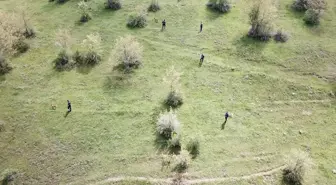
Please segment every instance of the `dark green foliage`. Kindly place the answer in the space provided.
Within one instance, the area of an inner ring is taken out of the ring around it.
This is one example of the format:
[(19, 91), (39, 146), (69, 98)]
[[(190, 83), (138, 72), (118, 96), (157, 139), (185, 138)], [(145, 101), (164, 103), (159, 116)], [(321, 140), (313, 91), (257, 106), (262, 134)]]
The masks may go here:
[(22, 39), (18, 40), (18, 41), (14, 43), (13, 48), (14, 49), (20, 53), (25, 53), (27, 50), (28, 52), (29, 46), (30, 45), (23, 40)]
[(183, 103), (183, 99), (181, 95), (175, 91), (170, 91), (168, 95), (164, 103), (165, 103), (165, 105), (169, 107), (176, 108), (180, 107)]
[(86, 53), (81, 53), (77, 51), (76, 52), (73, 56), (73, 59), (76, 63), (76, 65), (81, 66), (93, 66), (99, 63), (100, 63), (101, 59), (100, 55), (93, 51), (90, 51)]
[(228, 0), (208, 0), (210, 1), (206, 4), (207, 6), (207, 7), (211, 9), (222, 13), (226, 13), (229, 12), (232, 6), (230, 4)]
[(12, 69), (12, 68), (7, 62), (5, 58), (0, 54), (0, 75), (3, 75), (11, 71)]
[(192, 139), (192, 141), (191, 139), (187, 145), (187, 151), (188, 149), (190, 156), (191, 154), (193, 158), (195, 158), (199, 155), (200, 151), (199, 152), (200, 145), (199, 141), (195, 138)]
[(72, 69), (73, 65), (71, 62), (71, 56), (65, 51), (61, 51), (58, 55), (56, 59), (54, 61), (55, 66), (54, 66), (56, 70), (60, 71)]
[(25, 37), (26, 38), (32, 38), (36, 36), (36, 33), (34, 29), (30, 27), (26, 27), (23, 33), (23, 34)]
[(271, 32), (272, 32), (272, 28), (270, 22), (271, 21), (269, 17), (271, 17), (271, 14), (267, 12), (263, 12), (262, 8), (263, 4), (259, 3), (253, 6), (249, 14), (249, 16), (251, 27), (248, 33), (248, 36), (256, 39), (262, 41), (269, 41), (272, 35)]
[(304, 19), (305, 23), (309, 25), (318, 25), (320, 23), (320, 19), (322, 15), (322, 10), (310, 9), (309, 9), (305, 12)]
[(115, 10), (121, 9), (122, 6), (120, 0), (107, 0), (106, 4), (105, 5), (107, 6), (104, 6), (108, 9)]
[(156, 12), (160, 10), (160, 6), (159, 5), (158, 0), (152, 0), (152, 1), (149, 7), (148, 6), (148, 11), (152, 12)]
[(80, 22), (84, 23), (89, 21), (90, 19), (91, 21), (91, 17), (89, 13), (83, 13), (80, 19)]
[(147, 21), (146, 16), (145, 14), (140, 14), (136, 15), (130, 15), (128, 19), (127, 26), (131, 28), (143, 28), (147, 25)]
[(278, 42), (287, 42), (289, 38), (289, 35), (287, 33), (280, 30), (278, 30), (276, 34), (274, 36), (274, 40)]
[(306, 11), (308, 8), (308, 0), (295, 0), (293, 4), (292, 3), (292, 8), (297, 11)]

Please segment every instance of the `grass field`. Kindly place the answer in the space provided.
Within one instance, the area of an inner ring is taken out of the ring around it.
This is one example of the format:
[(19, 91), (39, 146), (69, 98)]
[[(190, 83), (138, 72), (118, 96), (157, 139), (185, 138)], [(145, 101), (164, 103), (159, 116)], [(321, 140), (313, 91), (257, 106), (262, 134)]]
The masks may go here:
[[(200, 155), (192, 161), (185, 178), (190, 180), (197, 179), (226, 178), (226, 180), (213, 182), (199, 182), (205, 184), (281, 184), (281, 169), (267, 175), (262, 174), (283, 166), (287, 155), (293, 150), (308, 151), (315, 165), (307, 178), (306, 184), (327, 185), (336, 184), (336, 176), (332, 171), (336, 166), (336, 114), (335, 97), (331, 94), (336, 77), (336, 1), (328, 0), (328, 7), (320, 25), (316, 27), (305, 26), (301, 14), (293, 12), (290, 8), (291, 0), (273, 0), (277, 8), (276, 28), (282, 28), (292, 35), (287, 43), (258, 42), (246, 37), (249, 28), (248, 13), (252, 0), (236, 0), (230, 13), (221, 15), (205, 9), (206, 0), (159, 0), (162, 9), (156, 13), (148, 13), (148, 26), (142, 29), (130, 29), (125, 26), (129, 13), (145, 10), (151, 0), (125, 0), (122, 9), (113, 12), (104, 9), (104, 0), (93, 0), (89, 2), (93, 10), (93, 19), (82, 25), (76, 24), (80, 16), (77, 7), (78, 0), (72, 0), (60, 5), (42, 0), (1, 0), (0, 11), (17, 11), (17, 7), (24, 4), (30, 21), (37, 31), (37, 37), (28, 41), (32, 48), (27, 53), (11, 58), (10, 62), (14, 69), (8, 74), (0, 77), (0, 121), (5, 124), (5, 131), (0, 132), (0, 171), (15, 169), (20, 175), (15, 184), (112, 184), (118, 183), (106, 179), (123, 176), (162, 179), (172, 178), (174, 174), (169, 170), (161, 170), (161, 152), (155, 142), (155, 127), (156, 117), (169, 90), (163, 81), (166, 70), (172, 66), (181, 73), (181, 88), (184, 95), (184, 104), (176, 111), (182, 126), (182, 149), (192, 136), (200, 140)], [(102, 36), (103, 60), (99, 65), (87, 70), (55, 71), (52, 62), (60, 51), (55, 45), (55, 32), (60, 28), (68, 28), (75, 41), (73, 50), (79, 47), (86, 35), (97, 32)], [(117, 81), (112, 67), (114, 58), (112, 53), (116, 39), (127, 34), (134, 35), (144, 47), (143, 66), (123, 81)], [(233, 113), (224, 130), (220, 129), (226, 111)], [(66, 105), (68, 99), (72, 102), (73, 110), (65, 119)], [(167, 31), (160, 32), (162, 18), (167, 20)], [(203, 67), (197, 67), (201, 51), (205, 56)], [(133, 179), (120, 182), (120, 184), (141, 184)], [(198, 33), (199, 25), (202, 20), (204, 24), (204, 32)], [(57, 110), (51, 110), (51, 104), (57, 105)], [(154, 18), (160, 22), (155, 24)]]

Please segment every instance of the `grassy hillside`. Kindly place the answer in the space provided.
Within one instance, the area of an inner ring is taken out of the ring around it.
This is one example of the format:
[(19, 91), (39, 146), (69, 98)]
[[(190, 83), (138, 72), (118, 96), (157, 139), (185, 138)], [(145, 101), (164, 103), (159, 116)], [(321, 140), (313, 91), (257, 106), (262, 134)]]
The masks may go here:
[[(206, 9), (205, 0), (160, 0), (161, 10), (155, 13), (148, 13), (148, 26), (141, 29), (130, 29), (125, 26), (128, 14), (145, 10), (151, 0), (124, 0), (122, 9), (115, 11), (104, 10), (104, 0), (91, 0), (93, 19), (82, 25), (77, 24), (80, 17), (77, 6), (78, 0), (71, 0), (61, 5), (43, 0), (1, 0), (0, 11), (17, 12), (17, 7), (24, 5), (30, 21), (37, 31), (36, 38), (29, 40), (30, 50), (26, 53), (9, 60), (14, 69), (8, 74), (0, 77), (0, 120), (6, 127), (0, 134), (0, 173), (11, 168), (20, 174), (16, 184), (92, 184), (113, 177), (126, 176), (149, 177), (163, 179), (173, 177), (171, 170), (161, 170), (161, 152), (155, 141), (155, 126), (157, 113), (162, 110), (162, 103), (170, 89), (163, 81), (166, 70), (173, 66), (181, 73), (181, 88), (184, 95), (184, 103), (176, 113), (182, 125), (182, 149), (192, 136), (200, 140), (200, 155), (192, 161), (185, 178), (190, 179), (237, 177), (265, 172), (285, 165), (285, 158), (293, 149), (308, 151), (315, 165), (307, 179), (307, 184), (330, 185), (336, 183), (336, 175), (331, 172), (336, 166), (336, 119), (335, 98), (332, 94), (332, 85), (336, 77), (336, 1), (328, 0), (328, 7), (320, 25), (316, 27), (306, 26), (302, 20), (303, 15), (292, 11), (290, 7), (292, 0), (274, 1), (277, 8), (277, 18), (272, 22), (292, 35), (287, 43), (259, 42), (246, 37), (249, 27), (248, 14), (252, 0), (236, 0), (230, 13), (219, 14)], [(55, 32), (60, 28), (68, 28), (74, 40), (73, 50), (79, 48), (86, 35), (97, 32), (102, 36), (103, 60), (99, 65), (87, 70), (55, 71), (52, 62), (60, 51), (55, 45)], [(114, 59), (113, 50), (117, 38), (128, 34), (135, 36), (144, 47), (143, 66), (123, 81), (118, 81), (112, 68)], [(228, 184), (280, 184), (281, 170), (273, 174), (225, 181)], [(226, 111), (233, 113), (224, 130), (220, 129)], [(72, 102), (73, 110), (65, 119), (66, 105), (68, 99)], [(167, 20), (167, 31), (160, 32), (162, 18)], [(206, 56), (202, 67), (198, 66), (200, 52)], [(202, 20), (205, 28), (202, 33), (198, 33), (199, 25)], [(57, 105), (57, 110), (51, 110), (51, 104)]]

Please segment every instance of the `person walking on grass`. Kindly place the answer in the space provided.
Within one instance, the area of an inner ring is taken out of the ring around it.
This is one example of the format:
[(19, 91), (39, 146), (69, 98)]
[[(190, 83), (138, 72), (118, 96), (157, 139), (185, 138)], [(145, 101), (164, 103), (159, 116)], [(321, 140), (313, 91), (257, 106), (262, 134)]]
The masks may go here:
[(226, 112), (224, 116), (225, 118), (225, 120), (223, 124), (222, 125), (222, 131), (224, 129), (227, 121), (230, 116), (228, 112)]
[(68, 100), (67, 99), (68, 109), (69, 114), (72, 110), (71, 102)]
[(162, 22), (162, 31), (165, 30), (166, 26), (166, 23), (165, 18)]
[(200, 57), (200, 61), (199, 66), (202, 66), (205, 56), (204, 57), (203, 52)]
[(203, 23), (201, 21), (200, 27), (200, 31), (199, 32), (201, 33), (203, 29)]

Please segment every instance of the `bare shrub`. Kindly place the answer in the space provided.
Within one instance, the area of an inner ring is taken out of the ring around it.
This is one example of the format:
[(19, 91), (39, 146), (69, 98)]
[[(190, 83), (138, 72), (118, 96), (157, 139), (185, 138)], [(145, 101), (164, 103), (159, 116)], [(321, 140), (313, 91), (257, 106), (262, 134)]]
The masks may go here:
[(69, 70), (73, 68), (74, 66), (74, 65), (71, 61), (71, 55), (65, 51), (63, 49), (58, 55), (56, 59), (53, 61), (55, 66), (54, 66), (56, 70), (60, 71)]
[(164, 103), (169, 107), (176, 108), (180, 107), (183, 103), (183, 99), (181, 94), (176, 91), (170, 91)]
[(174, 66), (170, 67), (172, 68), (167, 69), (165, 79), (164, 77), (164, 82), (165, 82), (169, 85), (170, 89), (170, 90), (167, 97), (164, 102), (166, 106), (174, 108), (176, 108), (180, 107), (183, 103), (183, 98), (181, 93), (180, 92), (180, 82), (179, 84), (181, 74), (175, 70)]
[(273, 7), (269, 1), (263, 1), (259, 0), (253, 4), (251, 11), (250, 10), (249, 16), (251, 27), (248, 33), (248, 36), (262, 41), (267, 41), (271, 38), (272, 26), (271, 21), (273, 20), (274, 16), (273, 11)]
[(127, 72), (135, 68), (138, 68), (142, 63), (142, 55), (143, 49), (141, 45), (136, 39), (135, 37), (131, 36), (125, 36), (127, 37), (122, 37), (117, 40), (115, 48), (115, 57), (118, 63), (117, 65)]
[(161, 114), (157, 122), (157, 133), (167, 139), (171, 139), (174, 133), (178, 135), (180, 130), (180, 123), (177, 119), (176, 114), (171, 110), (163, 114)]
[(121, 2), (120, 0), (107, 0), (106, 4), (106, 8), (108, 9), (115, 10), (121, 9), (121, 5), (122, 7)]
[(274, 36), (274, 40), (278, 42), (287, 42), (289, 38), (289, 37), (288, 33), (285, 32), (281, 30), (278, 30), (276, 34)]
[(12, 69), (13, 68), (9, 65), (4, 57), (4, 56), (1, 55), (1, 52), (0, 55), (0, 75), (3, 75), (10, 72)]
[(84, 48), (85, 52), (86, 53), (79, 53), (77, 50), (76, 54), (77, 53), (75, 57), (76, 64), (79, 66), (92, 66), (97, 64), (100, 63), (101, 59), (101, 38), (99, 34), (98, 33), (95, 33), (87, 35), (85, 40), (83, 40), (82, 47)]
[(27, 50), (28, 52), (29, 46), (30, 48), (29, 44), (22, 39), (20, 39), (16, 41), (13, 45), (13, 49), (14, 49), (19, 53), (25, 53)]
[(147, 24), (147, 19), (145, 14), (144, 13), (140, 13), (135, 15), (135, 14), (129, 16), (127, 24), (128, 27), (133, 28), (144, 28)]
[(71, 51), (70, 49), (72, 44), (73, 44), (71, 35), (70, 34), (69, 30), (65, 29), (61, 29), (57, 31), (55, 35), (55, 39), (56, 47), (57, 45), (60, 49), (60, 50), (55, 60), (53, 61), (55, 66), (54, 66), (56, 70), (61, 71), (65, 70), (69, 70), (73, 68), (74, 66), (74, 64), (71, 59)]
[(308, 0), (295, 0), (292, 5), (292, 8), (297, 11), (304, 11), (308, 9)]
[(306, 24), (311, 25), (318, 25), (320, 22), (320, 18), (322, 17), (323, 11), (321, 10), (313, 9), (312, 8), (308, 9), (305, 13), (304, 18), (303, 20), (304, 20)]
[(23, 31), (22, 33), (25, 38), (32, 38), (36, 36), (36, 33), (34, 29), (29, 22), (29, 18), (28, 20), (26, 13), (27, 15), (26, 10), (26, 6), (21, 6), (20, 9), (22, 22), (23, 24)]
[(312, 165), (313, 165), (311, 160), (307, 153), (300, 151), (296, 151), (292, 153), (290, 157), (289, 155), (287, 167), (283, 170), (283, 182), (289, 185), (300, 185), (304, 182), (304, 178), (306, 174), (310, 169)]
[[(6, 131), (5, 130), (5, 123), (4, 122), (0, 120), (0, 132)], [(1, 64), (0, 63), (0, 65), (1, 65)]]
[(17, 52), (16, 51), (13, 46), (16, 43), (21, 39), (22, 39), (22, 33), (21, 35), (22, 28), (22, 24), (21, 24), (19, 19), (13, 14), (6, 13), (0, 11), (0, 52), (9, 55), (15, 54)]
[(81, 13), (80, 23), (81, 22), (83, 23), (89, 21), (91, 18), (90, 9), (89, 5), (84, 1), (82, 1), (78, 3), (78, 7)]
[(325, 0), (307, 0), (307, 9), (321, 10), (325, 10), (327, 6), (327, 4)]
[(150, 6), (148, 7), (148, 11), (152, 12), (156, 12), (160, 10), (161, 9), (159, 4), (158, 1), (159, 0), (152, 0)]
[(199, 155), (200, 151), (200, 144), (197, 138), (192, 138), (187, 145), (187, 149), (189, 152), (189, 154), (193, 157), (191, 158), (195, 158)]
[(188, 152), (183, 150), (180, 155), (176, 155), (175, 157), (175, 161), (173, 171), (177, 172), (178, 173), (182, 173), (186, 172), (189, 166), (190, 162), (190, 158)]
[(228, 0), (208, 0), (210, 1), (206, 4), (207, 6), (207, 7), (211, 9), (222, 13), (226, 13), (230, 11), (231, 7), (232, 7)]
[(6, 185), (12, 183), (16, 178), (18, 174), (16, 171), (17, 170), (7, 169), (5, 171), (1, 173), (1, 175), (0, 180), (1, 180), (3, 185)]

